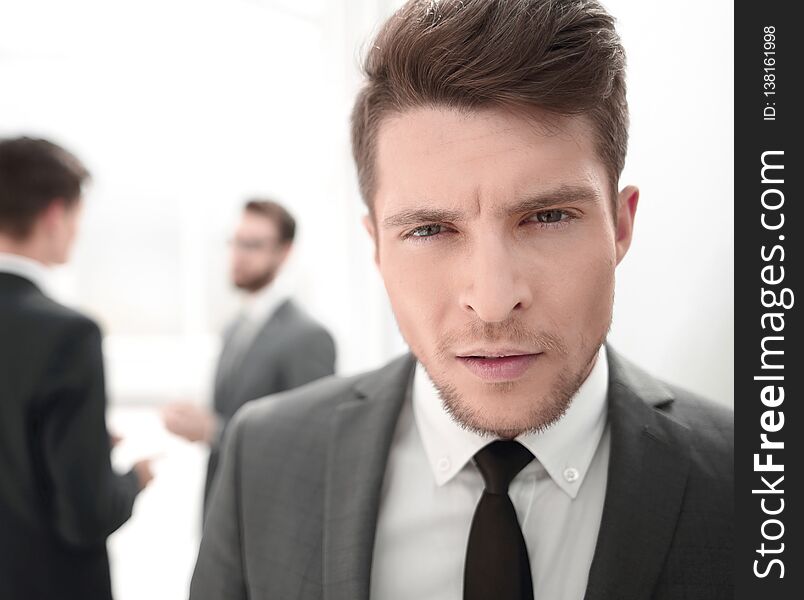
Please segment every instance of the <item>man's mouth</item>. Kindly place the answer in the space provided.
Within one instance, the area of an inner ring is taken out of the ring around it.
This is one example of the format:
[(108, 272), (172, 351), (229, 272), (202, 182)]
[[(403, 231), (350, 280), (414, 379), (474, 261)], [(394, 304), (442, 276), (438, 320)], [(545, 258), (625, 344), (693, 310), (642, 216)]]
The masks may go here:
[(541, 354), (519, 350), (475, 350), (457, 356), (458, 361), (478, 377), (486, 381), (495, 382), (511, 381), (522, 377), (525, 373), (536, 361)]

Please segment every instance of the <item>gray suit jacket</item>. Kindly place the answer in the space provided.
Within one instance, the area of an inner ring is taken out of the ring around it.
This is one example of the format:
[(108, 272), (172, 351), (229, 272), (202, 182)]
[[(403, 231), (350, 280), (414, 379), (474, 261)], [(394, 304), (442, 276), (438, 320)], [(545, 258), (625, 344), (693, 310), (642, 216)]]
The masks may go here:
[[(312, 319), (291, 300), (287, 300), (277, 307), (273, 315), (268, 319), (236, 366), (223, 372), (219, 365), (216, 375), (213, 403), (216, 412), (222, 420), (225, 428), (230, 418), (248, 401), (295, 388), (334, 373), (336, 356), (333, 339), (324, 327)], [(211, 447), (204, 498), (208, 498), (220, 458), (220, 448), (216, 442)], [(224, 354), (230, 341), (231, 333), (230, 329), (224, 337)]]
[[(231, 423), (220, 481), (213, 497), (191, 586), (191, 600), (299, 599), (360, 600), (368, 598), (374, 538), (384, 472), (395, 424), (411, 378), (414, 360), (407, 355), (374, 372), (347, 379), (328, 378), (292, 392), (249, 404)], [(609, 422), (611, 429), (610, 467), (603, 516), (585, 599), (590, 600), (619, 600), (658, 599), (716, 600), (733, 598), (733, 413), (679, 389), (662, 384), (610, 350)]]

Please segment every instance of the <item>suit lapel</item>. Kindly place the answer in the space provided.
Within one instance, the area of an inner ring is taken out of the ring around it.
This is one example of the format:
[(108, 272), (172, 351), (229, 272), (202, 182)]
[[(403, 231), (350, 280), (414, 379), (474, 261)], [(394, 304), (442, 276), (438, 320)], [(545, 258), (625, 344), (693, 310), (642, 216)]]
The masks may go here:
[(235, 319), (227, 325), (222, 337), (222, 343), (221, 350), (216, 367), (214, 387), (215, 399), (224, 397), (228, 381), (227, 374), (228, 376), (229, 356), (232, 351), (232, 337), (239, 324), (241, 317)]
[(611, 449), (607, 489), (598, 540), (590, 572), (585, 600), (642, 600), (650, 598), (668, 551), (682, 504), (689, 466), (689, 428), (673, 420), (660, 410), (661, 405), (672, 402), (672, 393), (658, 382), (628, 363), (609, 348), (610, 379), (609, 386), (609, 421), (611, 429)]
[(355, 386), (356, 395), (338, 407), (329, 448), (326, 485), (323, 545), (324, 600), (368, 600), (374, 540), (384, 473), (399, 412), (407, 395), (415, 361), (411, 355), (407, 355), (389, 364), (370, 379), (364, 380)]
[(254, 398), (242, 398), (243, 388), (250, 372), (260, 373), (271, 366), (264, 363), (260, 352), (254, 352), (254, 348), (265, 347), (266, 341), (276, 337), (292, 305), (290, 300), (285, 300), (264, 323), (246, 346), (237, 350), (232, 348), (234, 335), (238, 325), (238, 320), (231, 324), (224, 335), (223, 349), (219, 361), (215, 387), (218, 409), (230, 414), (237, 410), (245, 402)]

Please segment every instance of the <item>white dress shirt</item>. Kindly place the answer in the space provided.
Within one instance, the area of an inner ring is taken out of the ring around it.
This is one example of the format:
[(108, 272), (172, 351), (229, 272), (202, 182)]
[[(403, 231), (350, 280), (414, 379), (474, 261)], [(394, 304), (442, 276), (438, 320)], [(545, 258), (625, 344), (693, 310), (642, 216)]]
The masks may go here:
[[(395, 433), (384, 482), (374, 550), (371, 581), (371, 598), (378, 600), (462, 600), (464, 563), (472, 517), (485, 485), (472, 457), (494, 439), (462, 429), (447, 413), (422, 364), (416, 364), (411, 400), (404, 404)], [(602, 347), (592, 371), (574, 397), (565, 415), (547, 431), (516, 438), (536, 456), (515, 478), (508, 489), (524, 535), (530, 560), (536, 600), (583, 600), (603, 510), (609, 455), (609, 437), (606, 413), (608, 382), (606, 351)]]
[(25, 278), (35, 284), (41, 291), (46, 292), (48, 285), (48, 277), (49, 273), (48, 269), (44, 264), (29, 258), (20, 255), (0, 252), (0, 272), (9, 273)]
[(254, 293), (244, 296), (242, 307), (236, 319), (235, 329), (232, 334), (233, 356), (241, 357), (250, 348), (253, 341), (262, 328), (274, 314), (279, 306), (289, 297), (276, 283), (270, 283)]

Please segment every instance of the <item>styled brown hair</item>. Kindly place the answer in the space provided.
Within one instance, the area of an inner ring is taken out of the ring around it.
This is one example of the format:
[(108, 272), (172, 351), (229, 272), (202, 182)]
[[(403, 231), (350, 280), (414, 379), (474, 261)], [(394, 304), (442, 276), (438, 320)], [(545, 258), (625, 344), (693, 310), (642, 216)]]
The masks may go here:
[(296, 227), (296, 222), (292, 215), (280, 204), (272, 200), (256, 198), (248, 201), (243, 210), (261, 215), (271, 220), (276, 224), (279, 231), (279, 242), (284, 245), (292, 243), (295, 237)]
[(79, 200), (84, 182), (89, 176), (88, 171), (75, 156), (59, 146), (46, 140), (24, 137), (0, 139), (0, 231), (17, 239), (22, 239), (28, 236), (38, 215), (56, 199), (60, 199), (68, 205), (72, 205)]
[(615, 194), (626, 156), (628, 125), (625, 79), (625, 55), (612, 18), (596, 0), (410, 0), (385, 23), (371, 46), (364, 63), (366, 81), (358, 95), (352, 113), (352, 146), (361, 194), (371, 210), (376, 189), (375, 152), (379, 127), (386, 116), (413, 108), (435, 106), (466, 110), (501, 107), (526, 110), (536, 108), (558, 116), (587, 115), (596, 131), (596, 147), (610, 177)]

